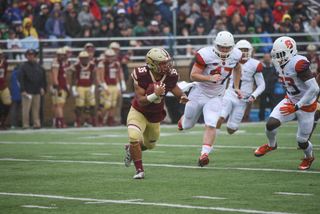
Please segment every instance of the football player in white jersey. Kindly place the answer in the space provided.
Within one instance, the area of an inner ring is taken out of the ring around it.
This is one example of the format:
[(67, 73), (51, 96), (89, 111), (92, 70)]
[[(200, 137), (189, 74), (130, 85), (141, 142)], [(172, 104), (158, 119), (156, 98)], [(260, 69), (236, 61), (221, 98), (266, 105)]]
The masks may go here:
[(319, 91), (318, 85), (310, 69), (310, 63), (306, 57), (297, 54), (296, 42), (291, 37), (284, 36), (277, 39), (274, 43), (271, 53), (273, 61), (280, 79), (286, 89), (286, 96), (273, 110), (267, 122), (265, 130), (268, 139), (268, 143), (258, 148), (254, 153), (255, 156), (260, 157), (277, 148), (276, 136), (278, 132), (278, 127), (282, 124), (297, 118), (298, 122), (298, 131), (296, 137), (299, 146), (305, 154), (298, 169), (303, 170), (309, 169), (314, 159), (314, 156), (312, 152), (312, 144), (307, 140), (312, 130), (314, 119), (314, 115), (317, 107), (316, 96)]
[[(230, 77), (229, 85), (223, 97), (223, 104), (221, 113), (220, 118), (217, 124), (217, 130), (219, 130), (223, 122), (227, 117), (230, 114), (227, 124), (227, 130), (229, 134), (233, 134), (237, 130), (245, 112), (246, 108), (251, 105), (256, 98), (265, 90), (265, 83), (264, 78), (262, 72), (263, 67), (261, 62), (255, 59), (251, 58), (252, 51), (252, 47), (250, 43), (246, 40), (240, 40), (235, 47), (242, 51), (242, 58), (240, 61), (242, 69), (242, 74), (239, 87), (243, 95), (244, 99), (238, 99), (237, 94), (234, 92), (233, 79), (234, 78)], [(256, 81), (257, 88), (253, 92), (253, 85)]]
[(222, 107), (222, 94), (224, 93), (226, 85), (226, 81), (232, 73), (233, 69), (234, 91), (238, 96), (242, 100), (242, 94), (239, 88), (239, 84), (241, 75), (241, 66), (239, 62), (243, 53), (238, 49), (233, 47), (235, 46), (233, 35), (227, 31), (222, 31), (217, 34), (214, 42), (214, 46), (202, 48), (196, 53), (196, 61), (192, 69), (190, 76), (191, 80), (195, 81), (195, 85), (191, 90), (189, 96), (191, 101), (186, 104), (184, 115), (183, 115), (178, 123), (179, 130), (188, 129), (194, 127), (202, 111), (203, 113), (206, 126), (205, 132), (203, 138), (203, 142), (201, 154), (198, 165), (202, 167), (208, 164), (209, 160), (208, 156), (212, 150), (212, 146), (216, 136), (216, 126), (219, 119)]

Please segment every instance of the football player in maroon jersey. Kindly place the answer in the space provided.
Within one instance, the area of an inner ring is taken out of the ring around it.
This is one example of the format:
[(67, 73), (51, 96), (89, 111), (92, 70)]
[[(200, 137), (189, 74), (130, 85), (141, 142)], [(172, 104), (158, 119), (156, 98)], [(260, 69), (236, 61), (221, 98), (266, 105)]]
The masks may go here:
[[(155, 147), (160, 134), (160, 122), (165, 118), (166, 114), (164, 107), (164, 98), (170, 90), (179, 101), (184, 104), (189, 101), (188, 97), (182, 91), (177, 84), (179, 77), (178, 71), (173, 68), (173, 61), (168, 52), (162, 48), (153, 48), (147, 53), (146, 57), (147, 65), (135, 68), (132, 73), (132, 77), (134, 81), (135, 95), (127, 120), (127, 124), (130, 144), (126, 146), (127, 155), (125, 159), (125, 165), (129, 167), (132, 159), (136, 169), (136, 174), (132, 177), (135, 179), (141, 179), (145, 177), (144, 170), (142, 164), (142, 151), (149, 149), (153, 149)], [(153, 85), (154, 91), (147, 95), (146, 93), (150, 91), (150, 85)]]
[(0, 50), (0, 98), (2, 101), (4, 105), (4, 109), (2, 114), (0, 124), (1, 122), (0, 130), (6, 130), (8, 129), (5, 123), (10, 110), (12, 101), (11, 102), (11, 97), (10, 92), (6, 84), (6, 76), (8, 64), (5, 58), (1, 49)]

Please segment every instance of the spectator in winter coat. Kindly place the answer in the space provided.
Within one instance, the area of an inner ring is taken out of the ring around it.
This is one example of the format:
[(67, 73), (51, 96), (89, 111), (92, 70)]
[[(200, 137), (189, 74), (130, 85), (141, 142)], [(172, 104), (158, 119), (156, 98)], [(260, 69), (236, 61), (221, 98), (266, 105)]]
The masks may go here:
[(273, 34), (275, 31), (275, 29), (272, 22), (271, 23), (271, 18), (269, 14), (267, 13), (265, 13), (263, 18), (262, 27), (264, 30), (270, 34)]
[(38, 34), (36, 29), (33, 26), (32, 20), (28, 17), (26, 17), (25, 19), (24, 17), (23, 24), (23, 31), (24, 37), (35, 36), (33, 37), (38, 38)]
[(83, 2), (82, 5), (82, 11), (78, 14), (78, 18), (77, 16), (78, 21), (82, 27), (85, 25), (87, 25), (91, 27), (91, 25), (93, 21), (94, 18), (90, 11), (89, 4), (88, 2)]
[(161, 3), (158, 7), (158, 9), (161, 15), (163, 20), (167, 22), (171, 27), (172, 25), (172, 13), (170, 9), (171, 5), (172, 5), (171, 0), (164, 0), (163, 3)]
[(275, 1), (274, 7), (274, 11), (273, 9), (272, 13), (274, 17), (274, 22), (272, 23), (277, 23), (282, 22), (282, 18), (285, 13), (284, 8), (282, 2), (278, 1), (276, 3)]
[(306, 12), (306, 10), (303, 5), (301, 0), (296, 0), (294, 3), (294, 4), (290, 9), (288, 13), (291, 17), (293, 17), (297, 15), (299, 15), (302, 20), (302, 22), (308, 22), (309, 20), (309, 18)]
[[(150, 37), (163, 36), (163, 33), (159, 31), (158, 26), (158, 22), (154, 20), (152, 20), (151, 23), (150, 30), (145, 33), (144, 36), (146, 37)], [(162, 46), (166, 44), (166, 43), (164, 39), (161, 39), (157, 40), (144, 40), (143, 43), (146, 46)]]
[(214, 2), (212, 6), (213, 12), (214, 14), (216, 19), (218, 19), (217, 15), (218, 16), (220, 16), (220, 13), (221, 9), (222, 9), (226, 10), (229, 5), (227, 3), (226, 4), (224, 0), (216, 0), (215, 3)]
[(241, 17), (245, 16), (247, 13), (246, 9), (245, 8), (242, 4), (242, 0), (233, 0), (231, 5), (229, 5), (226, 11), (227, 15), (227, 17), (231, 18), (232, 16), (237, 10), (240, 11)]
[(81, 31), (81, 26), (76, 17), (76, 15), (77, 15), (75, 10), (71, 10), (69, 14), (69, 17), (66, 19), (64, 24), (66, 29), (66, 35), (71, 36), (69, 37), (75, 38)]
[(289, 14), (284, 14), (282, 19), (282, 23), (283, 21), (286, 25), (289, 30), (292, 26), (291, 17)]
[(204, 34), (208, 34), (213, 28), (215, 23), (215, 20), (210, 16), (210, 12), (206, 7), (202, 12), (202, 16), (197, 19), (196, 20), (193, 26), (193, 31), (196, 31), (196, 29), (200, 23), (204, 24)]
[(184, 12), (187, 18), (188, 17), (189, 17), (192, 12), (192, 8), (195, 7), (198, 14), (200, 14), (201, 13), (200, 8), (196, 1), (197, 0), (187, 0), (186, 3), (183, 4), (180, 8), (180, 10)]
[(155, 3), (154, 5), (154, 0), (145, 0), (142, 4), (141, 2), (140, 10), (141, 14), (144, 19), (145, 23), (146, 24), (150, 23), (150, 20), (152, 20), (154, 15), (154, 12), (158, 10), (158, 7)]
[(208, 4), (207, 0), (201, 0), (199, 5), (201, 13), (205, 10), (208, 10), (210, 13), (210, 17), (213, 19), (215, 19), (215, 15), (212, 9), (211, 10), (211, 6)]
[(45, 4), (44, 3), (41, 7), (41, 11), (37, 17), (34, 20), (33, 24), (35, 28), (37, 31), (39, 38), (43, 38), (47, 37), (46, 28), (45, 29), (46, 22), (50, 16), (48, 6)]
[(270, 20), (271, 18), (271, 23), (275, 22), (274, 21), (274, 18), (272, 12), (272, 11), (268, 5), (267, 1), (265, 0), (261, 0), (260, 3), (260, 7), (257, 11), (257, 14), (263, 19), (265, 15), (265, 14), (269, 14)]
[(5, 14), (2, 17), (2, 21), (6, 23), (6, 25), (10, 26), (12, 22), (17, 21), (21, 21), (22, 23), (22, 17), (23, 17), (21, 12), (18, 6), (19, 1), (18, 0), (14, 0), (11, 8), (7, 9)]
[[(267, 37), (260, 37), (261, 42), (264, 43), (268, 43), (272, 45), (261, 47), (260, 46), (259, 51), (263, 53), (270, 53), (272, 49), (273, 45), (272, 47), (273, 42), (272, 38), (269, 36), (265, 36)], [(268, 32), (262, 29), (262, 26), (256, 26), (256, 33), (258, 34), (262, 34), (269, 35)]]

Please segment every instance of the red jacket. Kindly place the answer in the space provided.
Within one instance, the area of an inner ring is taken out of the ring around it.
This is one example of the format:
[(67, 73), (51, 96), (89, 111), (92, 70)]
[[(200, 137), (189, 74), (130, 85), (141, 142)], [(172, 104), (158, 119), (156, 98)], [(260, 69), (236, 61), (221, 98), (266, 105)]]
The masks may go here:
[(101, 20), (101, 14), (100, 10), (98, 6), (95, 2), (96, 1), (92, 0), (90, 2), (90, 12), (92, 13), (93, 17), (99, 20)]
[(238, 5), (236, 5), (236, 1), (238, 0), (233, 0), (233, 4), (228, 7), (226, 11), (226, 13), (227, 17), (231, 18), (235, 11), (235, 10), (239, 10), (240, 12), (241, 17), (245, 16), (247, 13), (247, 12), (245, 8), (241, 3), (243, 2), (241, 1), (242, 2)]
[[(275, 2), (274, 6), (274, 10), (272, 11), (274, 18), (274, 23), (277, 23), (282, 22), (282, 18), (285, 13), (282, 2), (278, 2), (280, 1), (276, 2)], [(281, 7), (282, 5), (282, 10), (278, 11), (277, 9), (276, 11), (276, 7), (280, 5)]]

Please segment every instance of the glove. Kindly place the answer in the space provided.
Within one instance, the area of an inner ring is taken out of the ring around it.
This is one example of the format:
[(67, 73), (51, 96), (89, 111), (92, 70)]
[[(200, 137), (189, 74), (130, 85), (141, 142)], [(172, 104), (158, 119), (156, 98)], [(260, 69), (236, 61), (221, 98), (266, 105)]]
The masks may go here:
[(106, 83), (102, 83), (101, 86), (103, 89), (107, 90), (108, 88), (107, 84)]
[(297, 105), (293, 103), (284, 103), (285, 106), (281, 107), (280, 106), (280, 111), (282, 115), (283, 113), (285, 117), (286, 116), (290, 114), (295, 112), (295, 111), (299, 110), (299, 109), (298, 105)]
[(245, 102), (247, 107), (251, 106), (253, 103), (253, 101), (256, 99), (251, 95), (245, 98), (244, 99)]
[(126, 91), (126, 88), (127, 90), (126, 84), (124, 80), (121, 81), (121, 86), (122, 92)]
[(72, 86), (72, 94), (75, 98), (76, 97), (80, 94), (76, 91), (76, 87), (74, 86)]
[(102, 88), (102, 87), (103, 86), (99, 85), (97, 90), (99, 94), (100, 92), (101, 94)]
[(91, 85), (90, 92), (90, 96), (94, 95), (95, 91), (95, 85)]
[(50, 92), (51, 94), (55, 94), (55, 90), (53, 86), (50, 86)]

